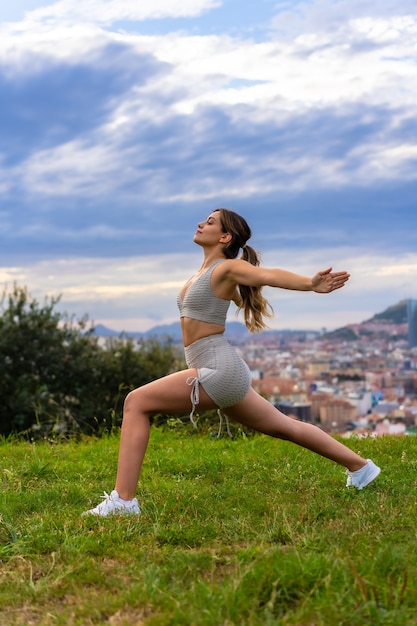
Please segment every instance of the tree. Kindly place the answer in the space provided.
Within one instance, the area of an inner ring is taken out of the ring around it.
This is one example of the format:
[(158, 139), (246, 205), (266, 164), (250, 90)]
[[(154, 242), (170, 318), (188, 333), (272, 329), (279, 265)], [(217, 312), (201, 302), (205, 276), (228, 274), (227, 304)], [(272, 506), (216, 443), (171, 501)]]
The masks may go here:
[(86, 316), (78, 321), (54, 310), (60, 298), (46, 298), (43, 306), (30, 297), (26, 287), (14, 286), (11, 292), (4, 291), (0, 304), (0, 434), (20, 433), (30, 428), (45, 433), (51, 428), (59, 432), (77, 432), (100, 433), (103, 429), (120, 423), (123, 396), (128, 390), (143, 384), (154, 378), (165, 375), (175, 365), (171, 345), (162, 346), (154, 342), (140, 342), (137, 350), (133, 341), (122, 337), (112, 343), (109, 349), (102, 349), (93, 333), (95, 329)]

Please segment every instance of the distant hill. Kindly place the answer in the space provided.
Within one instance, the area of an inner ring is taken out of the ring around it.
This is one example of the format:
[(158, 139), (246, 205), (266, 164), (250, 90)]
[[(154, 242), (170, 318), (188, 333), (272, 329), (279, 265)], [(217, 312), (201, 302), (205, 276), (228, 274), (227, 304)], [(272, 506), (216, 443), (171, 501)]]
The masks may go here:
[[(94, 334), (103, 337), (118, 337), (123, 336), (135, 339), (146, 339), (155, 338), (165, 340), (169, 338), (174, 342), (178, 342), (182, 341), (180, 321), (166, 325), (158, 325), (145, 332), (117, 332), (101, 324), (97, 324), (94, 328)], [(249, 333), (244, 324), (237, 322), (227, 322), (225, 335), (231, 340), (239, 342), (249, 337)]]
[(407, 323), (407, 300), (403, 300), (397, 304), (389, 307), (384, 311), (373, 316), (368, 322), (385, 321), (394, 324), (402, 324)]
[[(133, 339), (146, 339), (155, 338), (161, 341), (169, 339), (175, 343), (181, 343), (182, 339), (180, 321), (165, 325), (158, 325), (145, 332), (117, 332), (101, 324), (95, 326), (93, 334), (103, 337), (129, 337)], [(235, 321), (227, 321), (225, 335), (231, 343), (238, 344), (247, 340), (252, 336), (243, 323)], [(284, 340), (292, 336), (304, 337), (308, 334), (316, 333), (318, 336), (320, 331), (281, 329), (283, 330), (266, 330), (256, 335), (258, 337)]]
[[(361, 335), (367, 335), (377, 331), (371, 327), (375, 324), (380, 329), (382, 325), (399, 325), (407, 323), (407, 301), (403, 300), (397, 304), (389, 307), (384, 311), (375, 315), (370, 319), (358, 324), (348, 325), (322, 335), (324, 339), (342, 341), (353, 341)], [(117, 332), (101, 324), (97, 324), (94, 329), (94, 335), (105, 337), (115, 337), (124, 336), (136, 339), (146, 339), (155, 338), (159, 340), (170, 340), (176, 343), (182, 341), (180, 322), (178, 321), (167, 325), (158, 325), (145, 332)], [(242, 322), (227, 321), (225, 336), (234, 343), (239, 343), (248, 339), (250, 334)], [(266, 330), (259, 334), (263, 337), (279, 337), (312, 332), (307, 330), (303, 331), (283, 329), (284, 330)]]
[(93, 334), (98, 336), (105, 337), (118, 337), (122, 336), (134, 338), (138, 338), (143, 337), (144, 333), (138, 332), (127, 332), (123, 331), (119, 332), (109, 328), (101, 324), (95, 324)]
[(392, 331), (393, 327), (407, 324), (407, 301), (403, 300), (397, 304), (389, 307), (384, 311), (375, 315), (371, 318), (359, 324), (352, 324), (324, 334), (323, 338), (330, 340), (345, 341), (352, 341), (357, 339), (361, 336), (367, 336), (377, 334), (383, 335), (389, 333), (393, 338), (402, 339), (406, 339), (406, 333), (394, 330), (394, 336)]
[(97, 324), (95, 325), (94, 326), (94, 330), (93, 334), (104, 337), (116, 337), (120, 335), (121, 334), (101, 324)]

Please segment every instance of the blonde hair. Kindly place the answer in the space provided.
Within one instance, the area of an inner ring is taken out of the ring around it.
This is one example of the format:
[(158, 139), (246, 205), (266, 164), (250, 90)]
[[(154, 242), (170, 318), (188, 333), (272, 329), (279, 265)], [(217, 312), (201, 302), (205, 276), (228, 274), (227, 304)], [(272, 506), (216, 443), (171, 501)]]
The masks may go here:
[[(223, 252), (226, 258), (231, 259), (237, 258), (240, 249), (243, 249), (240, 258), (256, 266), (260, 266), (260, 256), (255, 249), (245, 243), (250, 239), (252, 234), (251, 230), (245, 219), (233, 211), (223, 208), (214, 209), (220, 212), (220, 220), (222, 231), (230, 234), (232, 238), (230, 242), (223, 247)], [(238, 304), (239, 310), (243, 310), (245, 325), (251, 333), (261, 331), (268, 327), (264, 321), (265, 317), (271, 318), (273, 315), (273, 310), (270, 304), (262, 295), (262, 288), (243, 285), (238, 285), (240, 300)]]

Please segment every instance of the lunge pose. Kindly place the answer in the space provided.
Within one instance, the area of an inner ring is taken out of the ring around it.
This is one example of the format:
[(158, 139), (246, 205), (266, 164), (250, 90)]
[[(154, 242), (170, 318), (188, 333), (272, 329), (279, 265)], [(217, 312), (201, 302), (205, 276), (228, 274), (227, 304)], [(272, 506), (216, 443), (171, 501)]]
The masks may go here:
[(291, 441), (345, 467), (348, 475), (347, 484), (362, 489), (378, 476), (380, 469), (370, 460), (364, 459), (313, 424), (297, 421), (285, 415), (252, 388), (249, 368), (224, 337), (226, 316), (231, 300), (243, 311), (246, 326), (251, 332), (265, 329), (265, 318), (271, 316), (271, 308), (262, 294), (262, 286), (320, 293), (329, 293), (344, 286), (349, 277), (346, 271), (333, 272), (331, 267), (308, 278), (282, 269), (260, 267), (258, 253), (246, 243), (252, 235), (246, 220), (233, 211), (222, 208), (214, 210), (206, 219), (198, 224), (193, 240), (203, 249), (203, 259), (201, 267), (183, 287), (178, 298), (187, 369), (169, 375), (138, 388), (128, 394), (124, 406), (115, 489), (109, 495), (105, 493), (103, 501), (85, 514), (104, 516), (115, 514), (139, 514), (140, 510), (135, 494), (143, 459), (148, 445), (151, 416), (160, 413), (189, 413), (192, 420), (197, 405), (201, 410), (218, 408), (228, 417), (254, 430), (274, 437)]

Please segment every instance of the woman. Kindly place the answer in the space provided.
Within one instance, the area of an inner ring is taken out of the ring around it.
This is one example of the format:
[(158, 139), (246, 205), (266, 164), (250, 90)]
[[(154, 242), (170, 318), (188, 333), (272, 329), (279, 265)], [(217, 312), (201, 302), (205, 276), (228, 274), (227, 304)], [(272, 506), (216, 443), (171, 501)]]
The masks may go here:
[[(171, 374), (134, 390), (125, 399), (115, 489), (97, 506), (85, 513), (102, 516), (113, 514), (139, 514), (140, 510), (135, 494), (143, 459), (148, 445), (151, 416), (160, 413), (184, 413), (191, 410), (191, 421), (197, 404), (201, 410), (220, 409), (226, 416), (250, 428), (273, 437), (289, 440), (345, 467), (348, 475), (347, 484), (362, 489), (378, 476), (380, 469), (370, 460), (364, 459), (314, 425), (297, 421), (283, 414), (252, 388), (249, 368), (224, 337), (226, 316), (231, 300), (244, 312), (245, 324), (251, 332), (265, 329), (264, 317), (271, 317), (270, 308), (261, 291), (263, 286), (321, 293), (329, 293), (344, 286), (349, 277), (347, 272), (332, 272), (330, 267), (309, 278), (280, 269), (260, 268), (258, 253), (246, 243), (252, 235), (245, 219), (232, 211), (221, 208), (212, 212), (204, 222), (199, 223), (193, 241), (202, 247), (204, 255), (201, 269), (185, 284), (178, 297), (185, 354), (188, 369)], [(241, 259), (236, 258), (242, 249)]]

